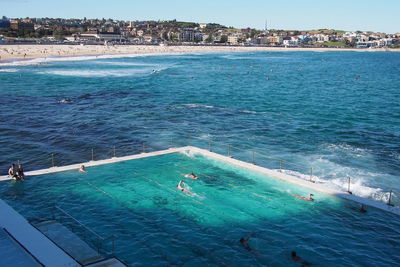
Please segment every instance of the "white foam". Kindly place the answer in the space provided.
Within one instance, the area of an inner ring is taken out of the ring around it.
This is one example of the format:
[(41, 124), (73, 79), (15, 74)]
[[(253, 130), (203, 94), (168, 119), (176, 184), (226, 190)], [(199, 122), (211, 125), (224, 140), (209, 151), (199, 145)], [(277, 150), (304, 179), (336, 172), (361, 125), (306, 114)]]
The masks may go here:
[(219, 108), (211, 105), (197, 104), (183, 104), (181, 105), (186, 107), (193, 108), (211, 108), (209, 109), (214, 108)]
[[(373, 187), (369, 186), (365, 179), (358, 177), (350, 177), (350, 190), (353, 194), (361, 197), (368, 198), (386, 203), (389, 199), (389, 193), (378, 187)], [(319, 176), (312, 175), (312, 180), (317, 184), (321, 184), (334, 190), (341, 191), (348, 191), (348, 180), (349, 176), (342, 176), (342, 178), (326, 179)], [(303, 173), (291, 170), (282, 170), (283, 173), (305, 180), (310, 181), (310, 175), (303, 174)]]
[(128, 62), (110, 61), (95, 61), (92, 63), (100, 64), (116, 66), (152, 66), (156, 67), (160, 65), (144, 63)]
[(127, 58), (143, 57), (156, 56), (181, 55), (187, 55), (193, 53), (187, 52), (171, 52), (167, 53), (151, 53), (135, 54), (137, 53), (131, 54), (109, 54), (97, 55), (75, 56), (66, 56), (60, 57), (54, 56), (37, 58), (25, 60), (15, 60), (13, 61), (0, 63), (0, 66), (20, 66), (35, 65), (39, 65), (48, 62), (54, 62), (77, 61), (83, 61), (101, 59)]
[(254, 57), (239, 56), (227, 55), (223, 55), (225, 56), (221, 56), (221, 58), (232, 60), (236, 60), (251, 59), (258, 59)]
[(326, 144), (322, 145), (323, 150), (325, 148), (329, 151), (335, 153), (344, 153), (349, 155), (353, 157), (363, 157), (368, 156), (371, 151), (365, 148), (361, 148), (350, 145), (346, 143), (342, 143), (338, 144)]
[(16, 72), (19, 70), (17, 69), (0, 69), (0, 72)]
[(194, 157), (195, 159), (196, 152), (195, 152), (191, 150), (180, 150), (179, 153), (181, 153), (188, 157), (193, 159)]
[(49, 70), (37, 72), (38, 74), (55, 75), (65, 76), (86, 77), (116, 77), (139, 76), (146, 76), (165, 69), (165, 68), (132, 68), (128, 69), (111, 69), (91, 70), (87, 69), (81, 70)]

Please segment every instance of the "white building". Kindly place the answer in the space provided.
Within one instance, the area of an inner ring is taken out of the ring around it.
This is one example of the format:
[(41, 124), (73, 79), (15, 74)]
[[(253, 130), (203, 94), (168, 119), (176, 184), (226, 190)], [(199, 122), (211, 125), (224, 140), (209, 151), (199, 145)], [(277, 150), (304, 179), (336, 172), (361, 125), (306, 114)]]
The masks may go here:
[(231, 36), (228, 36), (228, 38), (227, 42), (231, 44), (232, 45), (237, 45), (238, 43), (238, 37), (233, 35), (229, 35)]
[(179, 33), (178, 38), (180, 42), (193, 42), (194, 40), (194, 30), (192, 29), (184, 29)]

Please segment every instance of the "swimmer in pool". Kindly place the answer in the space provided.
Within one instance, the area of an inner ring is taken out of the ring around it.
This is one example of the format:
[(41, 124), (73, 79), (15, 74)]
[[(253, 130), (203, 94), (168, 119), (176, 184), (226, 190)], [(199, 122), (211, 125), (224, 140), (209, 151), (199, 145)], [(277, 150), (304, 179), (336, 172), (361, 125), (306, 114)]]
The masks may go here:
[(185, 176), (186, 178), (197, 179), (198, 179), (198, 175), (197, 177), (193, 172), (189, 174), (186, 174)]
[(307, 199), (306, 197), (293, 194), (291, 194), (297, 198), (308, 201), (313, 201), (315, 200), (311, 197), (315, 196), (313, 194), (309, 194), (309, 196)]
[(8, 175), (12, 178), (13, 178), (17, 180), (18, 176), (17, 175), (17, 167), (14, 165), (16, 164), (12, 164), (8, 171)]
[(86, 173), (85, 166), (83, 165), (81, 165), (79, 169), (79, 172), (84, 173)]
[(299, 256), (298, 257), (295, 251), (292, 251), (291, 253), (291, 257), (294, 262), (301, 264), (302, 267), (310, 266), (312, 264), (304, 260)]
[(191, 192), (188, 190), (187, 190), (181, 186), (185, 183), (181, 180), (178, 184), (177, 186), (178, 190), (179, 190), (186, 193), (192, 194), (192, 192)]

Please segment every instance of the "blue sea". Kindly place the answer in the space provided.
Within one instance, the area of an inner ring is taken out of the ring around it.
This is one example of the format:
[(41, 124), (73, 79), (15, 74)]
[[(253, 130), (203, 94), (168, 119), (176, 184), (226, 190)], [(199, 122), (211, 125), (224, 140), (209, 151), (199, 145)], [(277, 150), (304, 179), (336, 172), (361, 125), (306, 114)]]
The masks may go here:
[[(10, 164), (19, 160), (24, 163), (25, 171), (51, 167), (53, 154), (56, 165), (84, 162), (92, 158), (99, 159), (111, 157), (115, 151), (116, 155), (136, 154), (144, 150), (162, 149), (172, 145), (202, 145), (208, 148), (210, 140), (214, 151), (249, 157), (252, 151), (256, 152), (256, 161), (261, 159), (272, 168), (278, 168), (282, 158), (284, 171), (308, 180), (312, 167), (312, 177), (316, 181), (341, 190), (347, 190), (349, 178), (353, 194), (381, 201), (388, 201), (390, 190), (394, 190), (393, 200), (398, 202), (400, 189), (400, 53), (380, 52), (241, 52), (227, 53), (96, 56), (39, 59), (0, 63), (0, 171), (5, 175)], [(232, 146), (230, 153), (225, 149), (228, 144)]]

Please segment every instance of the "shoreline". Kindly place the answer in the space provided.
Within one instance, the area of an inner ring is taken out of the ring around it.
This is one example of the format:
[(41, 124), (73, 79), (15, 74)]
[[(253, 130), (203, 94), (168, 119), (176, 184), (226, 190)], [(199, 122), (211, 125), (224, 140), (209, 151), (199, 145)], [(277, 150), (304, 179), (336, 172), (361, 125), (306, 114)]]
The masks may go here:
[(388, 49), (384, 48), (376, 49), (337, 48), (303, 48), (295, 47), (291, 48), (279, 47), (252, 47), (230, 46), (166, 46), (144, 45), (117, 45), (113, 46), (91, 45), (40, 45), (37, 44), (33, 45), (0, 45), (0, 63), (5, 63), (17, 60), (24, 60), (50, 57), (55, 58), (78, 56), (127, 55), (160, 54), (173, 54), (188, 53), (211, 52), (254, 52), (258, 51), (273, 52), (359, 52), (400, 52), (400, 49)]

